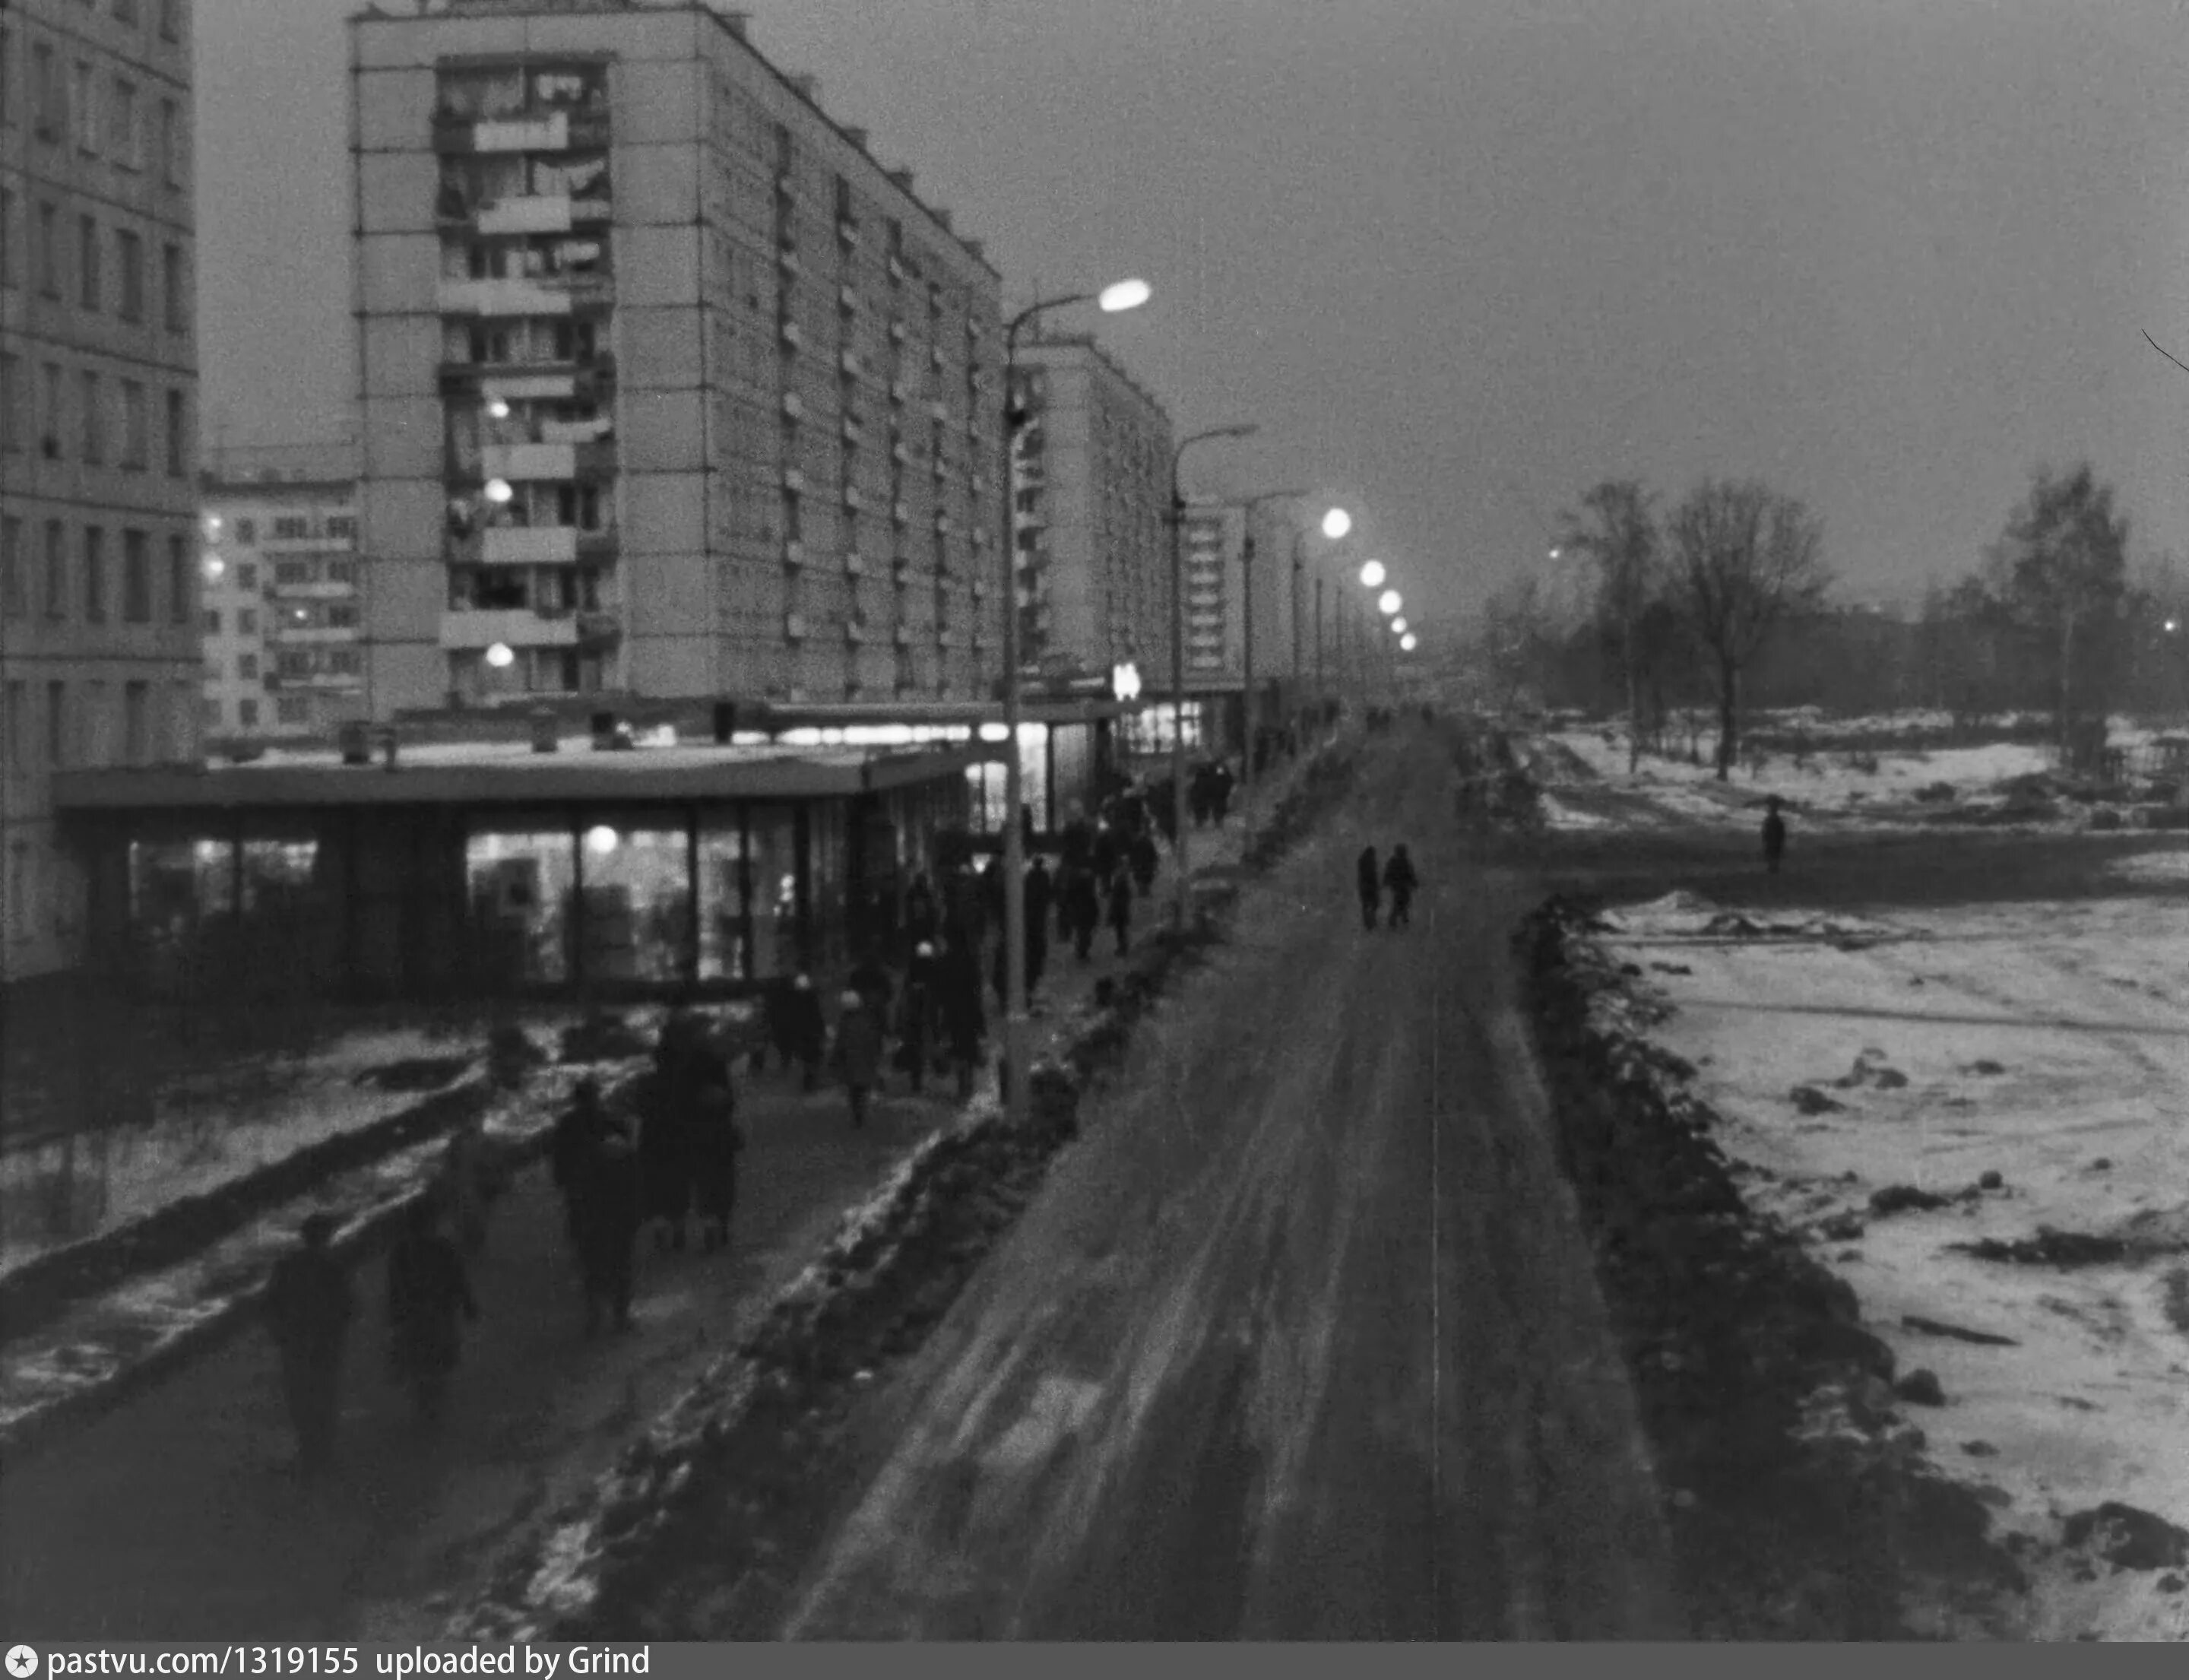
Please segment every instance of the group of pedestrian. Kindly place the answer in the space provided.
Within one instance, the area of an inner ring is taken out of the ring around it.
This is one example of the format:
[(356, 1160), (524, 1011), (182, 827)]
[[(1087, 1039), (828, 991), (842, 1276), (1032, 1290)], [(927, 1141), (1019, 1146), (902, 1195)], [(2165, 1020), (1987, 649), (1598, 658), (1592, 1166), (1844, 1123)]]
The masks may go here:
[(1410, 903), (1419, 885), (1419, 878), (1405, 844), (1394, 844), (1388, 859), (1380, 864), (1375, 846), (1364, 847), (1356, 862), (1356, 887), (1366, 930), (1373, 931), (1378, 926), (1385, 893), (1389, 897), (1389, 927), (1394, 930), (1410, 925)]
[(1208, 760), (1196, 766), (1189, 780), (1187, 798), (1190, 813), (1196, 827), (1224, 824), (1236, 779), (1228, 764), (1220, 760)]

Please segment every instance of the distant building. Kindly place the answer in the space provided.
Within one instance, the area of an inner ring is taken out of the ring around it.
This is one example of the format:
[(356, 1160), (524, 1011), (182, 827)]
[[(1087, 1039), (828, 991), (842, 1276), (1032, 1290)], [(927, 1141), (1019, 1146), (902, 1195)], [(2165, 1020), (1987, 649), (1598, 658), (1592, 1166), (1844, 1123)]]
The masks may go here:
[(186, 0), (13, 0), (0, 8), (0, 982), (73, 968), (83, 955), (85, 876), (62, 845), (51, 798), (53, 775), (81, 767), (191, 761), (198, 754), (199, 660), (195, 416), (196, 404), (189, 19)]
[(1134, 665), (1148, 691), (1168, 682), (1170, 649), (1168, 533), (1165, 522), (1173, 432), (1163, 408), (1089, 337), (1023, 342), (1017, 350), (1015, 378), (1027, 415), (1013, 453), (1013, 487), (1023, 658), (1027, 665), (1055, 674), (1105, 675), (1119, 665)]
[(363, 446), (359, 535), (372, 563), (364, 613), (367, 689), (374, 714), (584, 694), (802, 701), (975, 697), (993, 682), (1001, 565), (1000, 280), (979, 249), (817, 105), (813, 79), (782, 73), (747, 43), (742, 16), (692, 4), (627, 4), (619, 0), (454, 0), (422, 15), (367, 12), (351, 20)]
[(343, 444), (223, 448), (203, 480), (204, 732), (209, 745), (331, 737), (339, 723), (365, 715), (354, 449)]

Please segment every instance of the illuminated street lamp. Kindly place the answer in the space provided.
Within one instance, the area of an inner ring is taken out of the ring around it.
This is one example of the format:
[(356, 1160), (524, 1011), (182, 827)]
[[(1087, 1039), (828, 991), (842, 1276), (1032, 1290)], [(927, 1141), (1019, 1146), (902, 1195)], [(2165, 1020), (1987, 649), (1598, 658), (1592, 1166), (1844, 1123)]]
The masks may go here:
[(486, 648), (484, 656), (486, 663), (495, 669), (506, 669), (513, 664), (515, 658), (514, 651), (506, 643), (498, 642)]
[(1417, 639), (1415, 635), (1409, 633), (1401, 637), (1400, 645), (1404, 651), (1410, 652), (1414, 651), (1417, 645)]
[(1321, 529), (1324, 535), (1332, 540), (1342, 539), (1351, 530), (1352, 523), (1349, 515), (1343, 507), (1333, 507), (1326, 512), (1321, 523)]
[(1360, 575), (1360, 580), (1366, 588), (1377, 589), (1384, 583), (1387, 576), (1386, 569), (1379, 560), (1371, 559), (1363, 565)]
[(498, 478), (489, 480), (484, 488), (486, 500), (498, 506), (506, 505), (513, 499), (513, 488), (506, 479)]
[(1387, 589), (1378, 598), (1378, 605), (1381, 611), (1388, 616), (1395, 615), (1400, 611), (1402, 605), (1402, 597), (1395, 589)]
[(1003, 640), (1005, 764), (1003, 847), (1005, 987), (1003, 1052), (1007, 1070), (1003, 1093), (1007, 1119), (1015, 1125), (1026, 1121), (1030, 1069), (1027, 1053), (1027, 1024), (1024, 880), (1026, 864), (1021, 809), (1023, 802), (1021, 724), (1022, 706), (1015, 526), (1016, 500), (1010, 484), (1015, 436), (1028, 416), (1017, 404), (1012, 381), (1016, 338), (1021, 328), (1044, 312), (1070, 304), (1093, 301), (1106, 314), (1137, 308), (1152, 295), (1145, 280), (1128, 277), (1113, 282), (1097, 293), (1066, 294), (1032, 303), (1006, 322), (1002, 380), (1004, 427), (1001, 494), (1004, 629)]
[(1403, 616), (1392, 619), (1390, 628), (1394, 633), (1402, 636), (1407, 631), (1407, 622)]

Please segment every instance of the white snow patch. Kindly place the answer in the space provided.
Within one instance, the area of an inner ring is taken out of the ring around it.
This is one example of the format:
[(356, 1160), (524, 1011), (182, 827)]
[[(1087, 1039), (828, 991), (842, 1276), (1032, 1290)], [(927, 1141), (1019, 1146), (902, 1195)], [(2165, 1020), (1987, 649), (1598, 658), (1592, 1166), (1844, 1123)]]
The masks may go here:
[(2189, 883), (2189, 849), (2179, 851), (2146, 852), (2110, 861), (2107, 873), (2121, 879), (2137, 881), (2179, 882)]

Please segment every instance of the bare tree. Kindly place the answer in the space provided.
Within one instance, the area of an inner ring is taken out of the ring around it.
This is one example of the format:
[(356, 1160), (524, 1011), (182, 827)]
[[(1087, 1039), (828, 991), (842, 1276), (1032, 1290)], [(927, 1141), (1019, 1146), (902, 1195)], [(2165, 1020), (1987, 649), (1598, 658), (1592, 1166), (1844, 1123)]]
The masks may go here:
[(2064, 475), (2040, 467), (2033, 475), (2031, 489), (1988, 557), (2018, 619), (2039, 633), (2055, 652), (2056, 734), (2062, 763), (2073, 768), (2089, 766), (2103, 749), (2108, 676), (2118, 642), (2120, 614), (2126, 592), (2127, 520), (2114, 515), (2112, 486), (2099, 484), (2087, 461)]
[(1829, 580), (1820, 562), (1821, 524), (1798, 501), (1776, 495), (1761, 483), (1705, 480), (1689, 493), (1671, 518), (1670, 532), (1677, 586), (1692, 630), (1709, 661), (1715, 681), (1720, 728), (1716, 764), (1719, 780), (1728, 779), (1737, 755), (1741, 676), (1778, 621), (1790, 610), (1819, 602)]
[(1656, 572), (1659, 543), (1653, 508), (1654, 496), (1632, 480), (1606, 480), (1592, 488), (1581, 497), (1581, 513), (1564, 512), (1559, 545), (1587, 556), (1598, 569), (1598, 609), (1600, 618), (1616, 631), (1626, 699), (1630, 774), (1638, 764), (1643, 732), (1643, 648), (1639, 632)]

